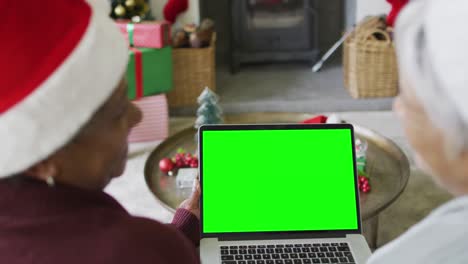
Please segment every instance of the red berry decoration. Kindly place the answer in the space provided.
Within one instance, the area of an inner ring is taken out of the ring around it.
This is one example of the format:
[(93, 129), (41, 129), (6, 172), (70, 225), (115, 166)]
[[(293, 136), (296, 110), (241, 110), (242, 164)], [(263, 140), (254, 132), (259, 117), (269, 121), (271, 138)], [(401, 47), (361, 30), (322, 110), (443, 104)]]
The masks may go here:
[(364, 176), (359, 176), (358, 179), (358, 186), (360, 191), (364, 193), (369, 193), (371, 191), (371, 187), (368, 178)]
[(176, 161), (175, 165), (177, 169), (183, 168), (185, 165), (184, 161), (182, 160), (176, 160)]
[(167, 158), (163, 158), (165, 159), (160, 160), (159, 165), (160, 170), (165, 173), (168, 173), (174, 169), (174, 164), (171, 159)]
[(160, 168), (161, 171), (170, 175), (174, 173), (174, 171), (175, 171), (181, 168), (198, 168), (198, 159), (196, 156), (189, 153), (186, 153), (184, 149), (180, 148), (177, 152), (172, 159), (166, 158), (162, 159), (159, 164)]
[(198, 160), (197, 158), (193, 158), (190, 163), (190, 167), (193, 168), (198, 168)]

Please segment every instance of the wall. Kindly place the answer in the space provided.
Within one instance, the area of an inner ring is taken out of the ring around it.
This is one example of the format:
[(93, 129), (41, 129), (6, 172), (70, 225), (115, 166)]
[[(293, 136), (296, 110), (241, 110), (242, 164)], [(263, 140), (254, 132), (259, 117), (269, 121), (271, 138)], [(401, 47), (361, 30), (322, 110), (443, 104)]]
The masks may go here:
[(363, 18), (368, 15), (376, 15), (387, 14), (390, 10), (390, 5), (384, 0), (356, 0), (356, 17), (357, 21), (359, 21)]

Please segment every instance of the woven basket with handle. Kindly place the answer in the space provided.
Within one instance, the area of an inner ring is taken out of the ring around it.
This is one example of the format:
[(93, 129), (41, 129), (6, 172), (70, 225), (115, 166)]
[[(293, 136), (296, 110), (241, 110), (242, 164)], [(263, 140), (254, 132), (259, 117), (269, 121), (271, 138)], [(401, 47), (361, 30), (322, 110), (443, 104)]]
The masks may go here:
[(388, 31), (381, 29), (386, 26), (374, 21), (359, 25), (356, 29), (354, 33), (347, 38), (344, 44), (343, 64), (344, 66), (344, 83), (346, 88), (353, 98), (363, 98), (390, 97), (398, 95), (398, 71), (394, 45)]
[(216, 79), (215, 70), (215, 54), (216, 34), (213, 33), (210, 46), (203, 48), (181, 48), (173, 49), (173, 64), (174, 86), (172, 91), (167, 94), (170, 107), (180, 107), (193, 106), (197, 105), (197, 99), (205, 87), (209, 87), (212, 91), (216, 90), (215, 83)]

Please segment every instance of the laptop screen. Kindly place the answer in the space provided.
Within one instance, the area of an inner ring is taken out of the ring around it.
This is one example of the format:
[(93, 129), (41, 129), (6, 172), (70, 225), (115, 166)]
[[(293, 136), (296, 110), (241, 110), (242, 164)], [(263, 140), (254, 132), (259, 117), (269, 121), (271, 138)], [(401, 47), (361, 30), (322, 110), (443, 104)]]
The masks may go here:
[(357, 191), (355, 183), (354, 150), (352, 127), (348, 125), (323, 126), (311, 125), (303, 125), (290, 128), (276, 126), (237, 126), (224, 128), (213, 126), (201, 130), (202, 135), (200, 148), (202, 195), (202, 230), (203, 234), (228, 233), (318, 231), (359, 230), (359, 216)]

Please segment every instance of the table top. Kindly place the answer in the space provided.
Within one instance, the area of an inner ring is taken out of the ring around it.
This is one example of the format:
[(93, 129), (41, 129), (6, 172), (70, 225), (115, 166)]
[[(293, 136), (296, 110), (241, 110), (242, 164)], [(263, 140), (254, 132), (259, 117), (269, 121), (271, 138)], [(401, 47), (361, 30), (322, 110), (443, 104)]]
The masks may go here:
[[(355, 137), (368, 141), (367, 164), (367, 172), (371, 179), (372, 191), (367, 194), (360, 194), (361, 210), (362, 219), (366, 220), (373, 217), (390, 205), (403, 191), (406, 186), (410, 172), (409, 161), (401, 149), (389, 139), (371, 130), (359, 126), (355, 126)], [(190, 195), (191, 189), (179, 189), (176, 185), (176, 177), (167, 176), (159, 170), (159, 160), (166, 157), (170, 157), (174, 156), (178, 148), (183, 148), (191, 153), (196, 152), (196, 144), (194, 137), (196, 130), (192, 128), (187, 128), (173, 135), (164, 141), (151, 153), (146, 162), (145, 167), (145, 177), (146, 183), (151, 191), (159, 202), (169, 210), (173, 212), (178, 205)], [(297, 123), (311, 116), (307, 114), (293, 114), (279, 113), (275, 114), (267, 113), (253, 113), (227, 116), (225, 118), (226, 123), (234, 124), (263, 123)]]

